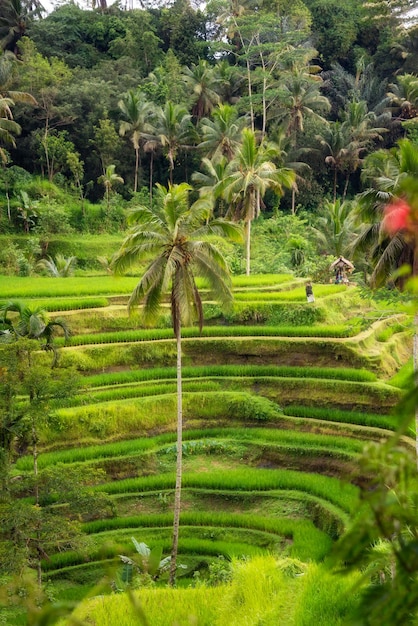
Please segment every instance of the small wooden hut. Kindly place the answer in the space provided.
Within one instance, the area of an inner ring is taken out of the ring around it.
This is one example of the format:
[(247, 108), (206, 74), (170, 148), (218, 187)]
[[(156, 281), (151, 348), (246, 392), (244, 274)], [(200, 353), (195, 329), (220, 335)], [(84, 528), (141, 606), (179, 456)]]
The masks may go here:
[(348, 275), (352, 273), (354, 269), (354, 265), (348, 260), (341, 256), (333, 262), (330, 266), (330, 270), (334, 273), (335, 277), (335, 284), (348, 283)]

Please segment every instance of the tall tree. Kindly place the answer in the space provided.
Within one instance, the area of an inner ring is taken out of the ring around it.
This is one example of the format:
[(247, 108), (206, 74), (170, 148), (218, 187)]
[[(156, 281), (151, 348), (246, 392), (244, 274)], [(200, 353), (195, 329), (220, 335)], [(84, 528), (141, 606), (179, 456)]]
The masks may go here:
[(216, 298), (226, 305), (231, 302), (232, 297), (230, 280), (226, 262), (214, 244), (207, 237), (211, 235), (226, 236), (237, 238), (240, 233), (235, 225), (221, 220), (208, 221), (209, 213), (195, 205), (189, 206), (188, 198), (191, 187), (184, 182), (178, 185), (158, 186), (158, 198), (152, 209), (141, 207), (132, 210), (129, 219), (131, 228), (114, 260), (114, 265), (118, 272), (124, 271), (133, 263), (147, 260), (149, 264), (129, 299), (129, 310), (142, 302), (145, 321), (154, 321), (164, 299), (169, 291), (172, 324), (177, 344), (177, 453), (172, 552), (170, 570), (170, 585), (174, 584), (175, 580), (180, 518), (182, 471), (182, 436), (183, 426), (182, 391), (181, 328), (196, 319), (201, 329), (203, 324), (202, 302), (195, 280), (196, 275), (202, 275)]
[(247, 123), (247, 116), (239, 116), (237, 108), (228, 104), (220, 104), (213, 112), (212, 119), (202, 118), (200, 128), (202, 136), (202, 141), (197, 147), (205, 151), (205, 156), (218, 161), (221, 157), (231, 160), (240, 144), (242, 131)]
[(115, 172), (116, 167), (113, 163), (106, 168), (106, 169), (103, 175), (99, 177), (98, 182), (104, 185), (105, 191), (107, 211), (109, 215), (110, 205), (110, 195), (112, 190), (115, 185), (119, 184), (123, 184), (124, 179)]
[(257, 145), (255, 133), (249, 129), (244, 129), (242, 136), (242, 144), (236, 155), (227, 168), (225, 180), (221, 181), (224, 197), (231, 205), (228, 215), (243, 221), (245, 226), (246, 258), (246, 274), (250, 275), (251, 225), (252, 221), (260, 214), (262, 199), (268, 189), (272, 189), (278, 196), (282, 195), (285, 187), (291, 188), (295, 178), (294, 172), (287, 168), (276, 166), (273, 160), (277, 157), (277, 150), (273, 144), (267, 144)]
[(146, 100), (139, 88), (137, 91), (132, 90), (128, 91), (125, 95), (118, 103), (119, 108), (126, 119), (121, 121), (119, 130), (121, 137), (129, 133), (135, 152), (135, 164), (134, 187), (134, 192), (137, 193), (138, 183), (138, 172), (141, 165), (140, 158), (141, 139), (148, 128), (147, 121), (150, 111), (150, 105)]
[(215, 106), (219, 103), (220, 99), (217, 89), (219, 79), (216, 74), (213, 67), (211, 67), (207, 61), (201, 59), (198, 64), (195, 64), (190, 67), (186, 66), (183, 69), (182, 78), (192, 93), (192, 116), (198, 123), (202, 117), (209, 115)]
[(320, 215), (316, 220), (316, 225), (312, 230), (317, 239), (320, 253), (332, 255), (336, 257), (344, 256), (345, 257), (349, 255), (353, 238), (355, 235), (354, 220), (352, 203), (347, 201), (343, 202), (337, 200), (334, 202), (326, 201), (320, 211)]
[(190, 141), (191, 123), (191, 117), (185, 108), (168, 101), (163, 110), (161, 107), (156, 110), (154, 121), (154, 135), (158, 140), (169, 163), (169, 176), (170, 184), (173, 184), (173, 174), (176, 158), (179, 150), (186, 147)]

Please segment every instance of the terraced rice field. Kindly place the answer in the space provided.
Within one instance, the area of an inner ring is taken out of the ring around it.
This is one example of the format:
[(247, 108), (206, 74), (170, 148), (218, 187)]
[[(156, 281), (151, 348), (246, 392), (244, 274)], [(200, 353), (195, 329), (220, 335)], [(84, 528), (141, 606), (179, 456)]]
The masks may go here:
[[(184, 466), (179, 561), (187, 566), (179, 572), (179, 580), (191, 581), (197, 571), (204, 578), (209, 563), (218, 557), (281, 554), (309, 562), (321, 562), (358, 507), (358, 484), (368, 477), (355, 476), (356, 459), (367, 442), (386, 438), (398, 425), (395, 409), (403, 391), (390, 381), (410, 357), (411, 337), (408, 317), (393, 311), (383, 312), (359, 300), (356, 289), (324, 284), (316, 289), (317, 303), (306, 305), (302, 283), (291, 276), (235, 278), (237, 296), (234, 312), (225, 316), (210, 302), (205, 303), (207, 323), (201, 336), (195, 328), (184, 329), (183, 349), (184, 431)], [(65, 473), (76, 467), (96, 477), (91, 484), (92, 494), (106, 494), (111, 506), (91, 511), (81, 520), (85, 541), (80, 550), (59, 552), (42, 564), (48, 578), (74, 588), (91, 586), (120, 563), (118, 555), (132, 553), (131, 537), (170, 552), (176, 445), (176, 395), (175, 344), (167, 317), (154, 329), (141, 328), (139, 318), (126, 316), (126, 299), (136, 280), (95, 279), (84, 279), (45, 279), (8, 285), (7, 298), (23, 296), (66, 319), (72, 329), (72, 341), (61, 349), (61, 365), (73, 365), (81, 374), (81, 385), (76, 395), (53, 406), (53, 418), (40, 431), (39, 471), (58, 465)], [(31, 472), (32, 462), (29, 450), (15, 462), (15, 471), (21, 475)], [(57, 498), (48, 493), (42, 502), (43, 506), (57, 506)], [(404, 446), (413, 446), (412, 435), (404, 440)]]

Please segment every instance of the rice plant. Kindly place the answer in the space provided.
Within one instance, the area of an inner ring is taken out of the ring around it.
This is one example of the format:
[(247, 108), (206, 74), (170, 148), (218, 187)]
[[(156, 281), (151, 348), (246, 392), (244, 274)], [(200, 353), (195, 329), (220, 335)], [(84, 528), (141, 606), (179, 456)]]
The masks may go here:
[[(344, 368), (278, 366), (215, 365), (217, 366), (205, 366), (183, 367), (183, 378), (237, 377), (282, 377), (313, 378), (347, 380), (365, 382), (373, 382), (377, 380), (377, 376), (373, 373), (362, 369)], [(160, 368), (133, 370), (108, 374), (106, 373), (83, 377), (83, 382), (86, 387), (100, 387), (106, 385), (120, 385), (134, 382), (176, 378), (176, 368), (171, 368)]]
[(349, 411), (339, 410), (335, 408), (312, 407), (300, 406), (288, 406), (283, 409), (285, 415), (335, 421), (350, 424), (356, 424), (391, 430), (396, 430), (397, 426), (397, 419), (395, 415), (386, 415), (372, 414), (355, 411)]
[[(355, 486), (330, 477), (317, 474), (303, 473), (290, 470), (241, 469), (213, 472), (209, 474), (199, 473), (187, 473), (184, 477), (184, 487), (194, 487), (202, 489), (237, 491), (267, 491), (283, 489), (298, 490), (320, 497), (334, 504), (348, 513), (353, 513), (357, 505), (358, 490)], [(134, 492), (159, 491), (173, 488), (174, 482), (174, 474), (168, 473), (154, 476), (127, 479), (95, 487), (95, 489), (104, 491), (109, 494)]]
[[(317, 326), (257, 326), (205, 326), (200, 333), (198, 328), (191, 327), (183, 329), (184, 338), (211, 337), (316, 337), (343, 338), (353, 336), (358, 332), (352, 325)], [(124, 343), (140, 341), (149, 341), (166, 339), (171, 340), (173, 336), (172, 330), (168, 328), (161, 328), (157, 329), (123, 330), (115, 331), (74, 335), (71, 342), (73, 346), (80, 345), (112, 343)]]
[[(359, 454), (364, 446), (361, 441), (348, 437), (315, 434), (290, 430), (252, 428), (251, 430), (244, 428), (209, 428), (211, 429), (185, 430), (183, 448), (185, 456), (193, 454), (199, 454), (215, 450), (216, 442), (220, 443), (219, 452), (223, 452), (226, 443), (246, 443), (254, 446), (261, 445), (278, 445), (302, 454), (301, 448), (305, 448), (311, 453), (318, 453), (343, 451), (352, 454)], [(175, 433), (166, 433), (152, 438), (138, 438), (98, 445), (79, 447), (42, 453), (38, 457), (38, 465), (40, 469), (60, 463), (75, 463), (112, 458), (136, 455), (152, 450), (157, 451), (161, 454), (169, 454), (174, 451)], [(32, 455), (18, 458), (15, 465), (19, 471), (31, 470), (33, 463)]]

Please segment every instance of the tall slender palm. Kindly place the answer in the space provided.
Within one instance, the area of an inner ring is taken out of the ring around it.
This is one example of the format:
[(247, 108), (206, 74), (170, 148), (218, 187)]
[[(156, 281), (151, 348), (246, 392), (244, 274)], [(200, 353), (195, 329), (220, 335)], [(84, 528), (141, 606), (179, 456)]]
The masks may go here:
[(110, 194), (115, 184), (123, 184), (124, 179), (115, 172), (116, 167), (113, 163), (106, 168), (106, 169), (104, 174), (98, 178), (98, 182), (104, 185), (105, 189), (105, 193), (107, 206), (107, 212), (109, 212), (110, 206)]
[(282, 195), (284, 187), (291, 188), (295, 180), (295, 174), (291, 169), (283, 167), (277, 167), (273, 161), (277, 154), (277, 150), (273, 144), (257, 145), (255, 133), (249, 129), (244, 129), (242, 135), (242, 144), (235, 157), (228, 165), (225, 180), (221, 181), (224, 197), (230, 204), (228, 215), (244, 222), (245, 230), (246, 260), (246, 274), (250, 275), (251, 224), (254, 218), (259, 216), (261, 208), (261, 203), (267, 189), (272, 189), (278, 196)]
[(145, 99), (140, 90), (134, 91), (130, 89), (118, 103), (119, 108), (126, 119), (121, 121), (119, 132), (121, 136), (130, 135), (131, 140), (135, 151), (135, 163), (134, 186), (134, 192), (137, 192), (138, 182), (138, 172), (141, 166), (140, 159), (140, 143), (144, 133), (148, 131), (147, 120), (152, 106)]
[(162, 148), (169, 163), (169, 183), (173, 184), (173, 174), (176, 158), (179, 150), (187, 146), (190, 139), (191, 125), (191, 117), (185, 108), (168, 101), (163, 109), (158, 107), (153, 121), (154, 127), (154, 137), (157, 138)]
[(177, 344), (177, 453), (172, 552), (170, 570), (170, 585), (175, 583), (181, 501), (182, 465), (182, 432), (183, 428), (182, 389), (181, 327), (197, 319), (200, 329), (203, 323), (202, 301), (194, 279), (198, 275), (203, 275), (215, 297), (226, 305), (232, 301), (230, 278), (225, 260), (208, 237), (215, 235), (239, 238), (240, 232), (236, 225), (222, 220), (208, 220), (208, 211), (195, 204), (190, 207), (188, 197), (191, 187), (185, 183), (165, 187), (158, 185), (158, 199), (153, 208), (141, 207), (132, 210), (129, 219), (131, 228), (114, 260), (114, 266), (118, 272), (124, 271), (133, 263), (146, 260), (149, 264), (129, 299), (129, 310), (142, 301), (145, 321), (152, 322), (158, 313), (164, 298), (169, 294), (173, 329)]
[(339, 121), (331, 122), (327, 125), (323, 127), (322, 134), (316, 137), (325, 151), (325, 162), (333, 171), (333, 202), (336, 203), (337, 189), (338, 173), (345, 171), (345, 159), (347, 150), (350, 143), (349, 129)]
[(204, 150), (207, 157), (217, 160), (223, 156), (231, 160), (240, 144), (242, 130), (247, 124), (247, 117), (243, 116), (239, 116), (236, 107), (228, 104), (221, 104), (213, 111), (212, 118), (214, 119), (202, 118), (200, 127), (202, 136), (202, 140), (198, 148)]

